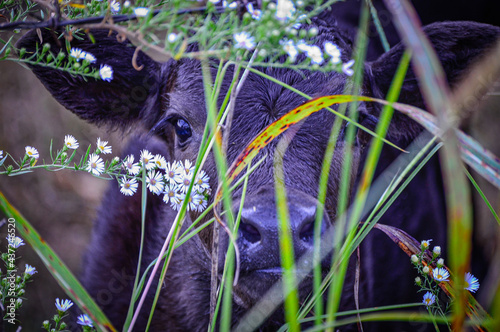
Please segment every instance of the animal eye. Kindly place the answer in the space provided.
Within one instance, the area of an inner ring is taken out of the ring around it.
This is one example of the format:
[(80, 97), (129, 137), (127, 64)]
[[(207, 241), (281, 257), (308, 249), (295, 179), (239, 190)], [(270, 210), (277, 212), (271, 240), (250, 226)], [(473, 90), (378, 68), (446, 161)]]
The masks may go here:
[(180, 143), (183, 143), (192, 136), (192, 133), (191, 128), (188, 122), (181, 118), (178, 118), (173, 121), (173, 124), (175, 127), (176, 134), (180, 141)]

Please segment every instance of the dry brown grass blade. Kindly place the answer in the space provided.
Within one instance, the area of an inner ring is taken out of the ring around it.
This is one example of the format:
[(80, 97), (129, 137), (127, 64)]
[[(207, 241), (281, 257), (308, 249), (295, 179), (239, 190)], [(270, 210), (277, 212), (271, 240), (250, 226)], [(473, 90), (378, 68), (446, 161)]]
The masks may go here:
[[(382, 231), (401, 248), (408, 256), (421, 254), (421, 243), (407, 233), (400, 229), (387, 225), (377, 223), (374, 227)], [(469, 292), (467, 298), (467, 315), (471, 320), (472, 325), (475, 331), (488, 331), (486, 325), (492, 321), (491, 317)], [(428, 266), (430, 270), (429, 274), (432, 274), (432, 270), (436, 267), (435, 264), (429, 264), (432, 258), (432, 254), (428, 249), (424, 253), (422, 262), (424, 266)], [(452, 293), (454, 295), (452, 281), (447, 282), (442, 282), (438, 285), (450, 298)], [(450, 270), (445, 266), (448, 271)]]

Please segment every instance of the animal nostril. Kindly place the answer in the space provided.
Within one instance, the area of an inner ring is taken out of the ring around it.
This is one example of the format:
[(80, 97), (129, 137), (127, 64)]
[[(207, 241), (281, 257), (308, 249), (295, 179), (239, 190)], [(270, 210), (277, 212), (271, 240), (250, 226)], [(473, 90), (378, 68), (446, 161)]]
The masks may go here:
[(250, 224), (242, 222), (239, 226), (239, 230), (240, 236), (246, 240), (251, 243), (256, 243), (260, 241), (261, 241), (261, 234), (258, 229)]
[(307, 243), (312, 242), (314, 237), (314, 227), (315, 223), (314, 219), (310, 220), (307, 220), (302, 226), (299, 232), (299, 236), (301, 240)]

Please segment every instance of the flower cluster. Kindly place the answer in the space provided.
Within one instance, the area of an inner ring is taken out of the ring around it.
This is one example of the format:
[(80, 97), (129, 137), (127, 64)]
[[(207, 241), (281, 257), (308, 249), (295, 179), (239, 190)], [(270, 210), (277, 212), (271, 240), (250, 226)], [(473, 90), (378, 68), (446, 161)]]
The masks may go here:
[[(124, 159), (122, 166), (127, 172), (129, 176), (122, 176), (120, 181), (121, 185), (120, 191), (125, 195), (130, 196), (136, 192), (138, 187), (137, 176), (142, 169), (146, 172), (146, 183), (147, 187), (153, 194), (162, 195), (165, 203), (169, 203), (173, 209), (178, 210), (186, 199), (188, 200), (187, 209), (189, 210), (202, 212), (206, 207), (210, 193), (209, 176), (202, 170), (194, 177), (194, 165), (187, 159), (183, 163), (179, 161), (167, 162), (164, 157), (158, 154), (154, 156), (147, 150), (142, 150), (140, 155), (139, 162), (134, 163), (135, 157), (131, 154)], [(189, 197), (186, 197), (188, 189), (193, 180), (193, 188)]]
[[(86, 62), (88, 64), (92, 64), (96, 62), (96, 59), (94, 55), (88, 52), (86, 52), (79, 48), (71, 48), (69, 56), (77, 62), (81, 60)], [(113, 70), (110, 66), (105, 64), (101, 64), (99, 71), (99, 75), (102, 80), (109, 82), (113, 79)]]
[[(54, 315), (52, 319), (54, 326), (49, 320), (45, 320), (42, 324), (42, 326), (45, 330), (50, 332), (55, 331), (67, 331), (68, 325), (62, 320), (69, 316), (68, 310), (75, 304), (71, 300), (67, 299), (61, 300), (57, 297), (55, 304), (57, 311), (57, 315)], [(95, 331), (93, 328), (93, 322), (86, 314), (82, 314), (77, 317), (76, 324), (82, 325), (83, 331)]]
[[(0, 307), (5, 308), (7, 307), (17, 309), (21, 308), (25, 296), (27, 283), (32, 281), (32, 277), (38, 272), (35, 267), (25, 263), (24, 273), (18, 275), (18, 270), (22, 270), (17, 267), (17, 263), (18, 257), (16, 253), (19, 248), (25, 245), (24, 240), (9, 232), (9, 236), (7, 236), (7, 251), (1, 253), (0, 257), (3, 262), (2, 266), (5, 268), (0, 269)], [(13, 219), (9, 219), (9, 223), (14, 222)], [(5, 319), (8, 320), (7, 315)]]
[[(331, 41), (327, 41), (323, 43), (323, 49), (319, 46), (301, 39), (297, 41), (285, 37), (279, 40), (279, 43), (288, 56), (289, 63), (295, 63), (299, 54), (302, 53), (309, 59), (311, 64), (316, 65), (321, 65), (327, 63), (334, 66), (338, 65), (338, 69), (348, 76), (352, 76), (354, 72), (352, 68), (354, 64), (354, 59), (342, 64), (341, 55), (341, 51), (339, 47)], [(297, 16), (295, 22), (291, 27), (292, 34), (298, 34), (297, 30), (302, 26), (302, 22), (307, 18), (307, 14), (300, 14), (292, 1), (289, 0), (277, 1), (277, 7), (273, 4), (269, 4), (268, 7), (275, 11), (274, 17), (279, 21), (287, 22)], [(233, 34), (233, 46), (237, 49), (253, 50), (256, 46), (256, 39), (252, 34), (247, 31), (242, 31)], [(262, 17), (262, 11), (254, 8), (253, 4), (247, 3), (246, 9), (251, 15), (254, 20), (260, 20)], [(308, 34), (314, 37), (318, 32), (317, 28), (313, 27), (307, 30), (302, 30), (304, 34)], [(300, 6), (304, 5), (301, 0), (296, 3)], [(277, 30), (276, 35), (281, 35)], [(210, 2), (218, 3), (218, 1), (212, 1)]]
[[(84, 170), (95, 176), (105, 176), (117, 178), (120, 186), (120, 192), (127, 196), (132, 196), (138, 191), (139, 183), (143, 181), (142, 172), (146, 175), (144, 184), (154, 195), (163, 195), (163, 201), (174, 209), (178, 211), (187, 199), (187, 210), (201, 212), (206, 208), (211, 190), (209, 183), (210, 177), (202, 170), (194, 174), (195, 167), (190, 160), (180, 161), (168, 161), (160, 154), (154, 155), (146, 149), (141, 151), (139, 159), (136, 163), (134, 155), (129, 155), (121, 161), (117, 156), (110, 161), (106, 161), (100, 156), (112, 153), (112, 147), (105, 141), (98, 138), (94, 152), (86, 154), (80, 162), (72, 167), (68, 164), (74, 159), (76, 151), (80, 145), (75, 137), (71, 135), (66, 135), (62, 149), (58, 151), (51, 165), (41, 165), (36, 167), (60, 169), (65, 168), (71, 168), (75, 170)], [(7, 174), (23, 171), (26, 163), (32, 168), (40, 156), (36, 148), (27, 145), (24, 157), (18, 170), (14, 170), (12, 166), (5, 167)], [(9, 243), (14, 249), (25, 244), (18, 238), (9, 238)], [(4, 151), (0, 151), (0, 167), (6, 159), (2, 159)], [(190, 195), (186, 195), (193, 181), (192, 188)], [(76, 150), (68, 157), (68, 150)]]
[[(448, 270), (444, 265), (444, 259), (440, 258), (441, 252), (441, 246), (435, 246), (432, 251), (432, 257), (429, 262), (426, 259), (426, 253), (430, 246), (432, 239), (421, 241), (420, 248), (421, 250), (419, 254), (413, 255), (411, 257), (411, 262), (418, 271), (422, 278), (419, 276), (415, 278), (415, 284), (421, 289), (418, 291), (425, 291), (422, 302), (425, 306), (435, 314), (445, 315), (448, 310), (449, 302), (444, 309), (439, 300), (440, 289), (439, 285), (444, 282), (449, 282), (450, 274)], [(478, 279), (469, 273), (466, 273), (464, 279), (465, 279), (464, 288), (471, 292), (476, 292), (479, 287)]]

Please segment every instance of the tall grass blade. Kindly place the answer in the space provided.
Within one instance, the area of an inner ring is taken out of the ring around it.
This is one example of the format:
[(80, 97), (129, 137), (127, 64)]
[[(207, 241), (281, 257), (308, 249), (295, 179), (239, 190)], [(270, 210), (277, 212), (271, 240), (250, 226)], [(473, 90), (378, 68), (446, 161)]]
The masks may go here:
[(280, 255), (283, 274), (283, 285), (285, 316), (286, 322), (289, 326), (289, 330), (294, 332), (300, 331), (300, 327), (298, 323), (299, 298), (297, 289), (298, 285), (295, 277), (296, 271), (293, 243), (292, 232), (290, 224), (290, 219), (287, 202), (285, 182), (283, 166), (283, 159), (285, 152), (293, 137), (294, 131), (291, 135), (284, 136), (277, 145), (274, 155), (274, 179), (276, 203), (278, 222), (278, 228)]
[(0, 210), (9, 218), (15, 218), (17, 229), (23, 239), (29, 243), (38, 255), (52, 275), (61, 287), (79, 308), (91, 318), (98, 331), (117, 331), (112, 325), (105, 315), (64, 263), (27, 220), (23, 217), (19, 211), (10, 204), (4, 195), (0, 191)]
[[(354, 235), (355, 230), (355, 226), (351, 218), (348, 223), (347, 212), (348, 211), (353, 176), (352, 169), (355, 162), (355, 156), (352, 154), (357, 132), (355, 127), (351, 125), (347, 127), (346, 135), (344, 142), (343, 161), (338, 193), (337, 209), (336, 213), (338, 217), (334, 222), (336, 228), (335, 241), (336, 245), (333, 252), (330, 271), (331, 280), (328, 294), (326, 312), (327, 316), (326, 323), (333, 323), (337, 312), (340, 305), (349, 258), (344, 255), (345, 251), (341, 250), (341, 243), (345, 236), (344, 244), (349, 243)], [(361, 93), (361, 87), (363, 82), (364, 70), (368, 39), (367, 36), (368, 32), (369, 12), (367, 3), (363, 2), (361, 10), (359, 26), (354, 51), (355, 66), (352, 83), (351, 94), (358, 95)], [(359, 101), (356, 100), (349, 105), (349, 116), (354, 124), (357, 122)], [(331, 328), (327, 332), (334, 332)]]
[[(439, 127), (446, 130), (446, 137), (443, 148), (440, 154), (444, 176), (444, 185), (446, 192), (446, 202), (448, 221), (448, 251), (450, 255), (450, 266), (455, 275), (454, 282), (459, 285), (464, 285), (464, 276), (469, 268), (471, 250), (472, 228), (472, 213), (470, 191), (461, 163), (458, 145), (458, 140), (454, 131), (447, 128), (453, 128), (449, 115), (452, 111), (449, 88), (447, 84), (445, 74), (434, 51), (422, 30), (415, 11), (408, 0), (395, 1), (385, 0), (386, 6), (392, 13), (394, 17), (396, 28), (404, 39), (414, 55), (414, 72), (419, 82), (424, 99), (434, 113), (437, 114)], [(462, 287), (457, 287), (453, 307), (454, 316), (453, 329), (462, 330), (465, 317), (466, 295)]]

